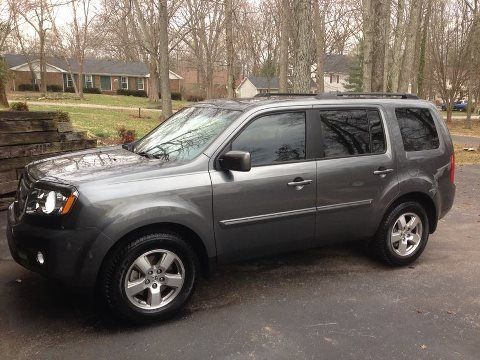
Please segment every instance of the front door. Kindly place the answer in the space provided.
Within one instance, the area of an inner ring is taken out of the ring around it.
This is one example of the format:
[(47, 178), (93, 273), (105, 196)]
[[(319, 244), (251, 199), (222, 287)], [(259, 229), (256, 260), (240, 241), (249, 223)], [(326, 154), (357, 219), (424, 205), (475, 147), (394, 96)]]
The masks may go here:
[(231, 261), (281, 252), (311, 246), (314, 241), (316, 189), (316, 162), (310, 158), (306, 135), (307, 129), (307, 111), (300, 111), (266, 114), (258, 117), (249, 122), (230, 143), (225, 150), (240, 150), (250, 152), (252, 160), (252, 169), (248, 172), (224, 171), (220, 169), (212, 169), (214, 227), (219, 260)]
[(353, 240), (373, 236), (389, 202), (398, 194), (398, 185), (396, 163), (389, 146), (380, 109), (334, 109), (318, 110), (315, 117), (320, 123), (323, 155), (317, 162), (317, 211), (316, 234), (317, 240), (320, 244), (324, 244), (344, 240)]

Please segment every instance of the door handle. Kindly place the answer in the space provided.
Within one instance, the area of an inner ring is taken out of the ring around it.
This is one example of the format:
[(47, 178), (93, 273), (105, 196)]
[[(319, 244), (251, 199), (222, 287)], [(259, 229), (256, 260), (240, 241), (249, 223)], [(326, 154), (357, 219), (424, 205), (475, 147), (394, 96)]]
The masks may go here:
[(394, 171), (394, 169), (388, 168), (390, 169), (380, 168), (379, 169), (374, 171), (373, 173), (374, 175), (378, 175), (382, 177), (382, 178), (386, 176), (388, 174)]
[(306, 185), (312, 184), (313, 180), (304, 180), (301, 178), (295, 178), (292, 182), (288, 182), (287, 185), (290, 187), (295, 187), (296, 190), (299, 190), (304, 189), (302, 188)]

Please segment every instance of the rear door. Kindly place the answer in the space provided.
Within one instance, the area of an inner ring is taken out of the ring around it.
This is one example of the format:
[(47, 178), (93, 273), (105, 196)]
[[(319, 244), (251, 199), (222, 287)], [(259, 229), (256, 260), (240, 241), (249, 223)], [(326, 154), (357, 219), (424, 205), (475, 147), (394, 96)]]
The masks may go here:
[(396, 162), (392, 152), (383, 112), (378, 108), (345, 108), (317, 109), (315, 115), (320, 134), (321, 150), (321, 157), (317, 162), (317, 212), (316, 233), (317, 241), (322, 244), (344, 240), (352, 240), (373, 235), (389, 202), (398, 192), (398, 186)]
[(234, 149), (251, 152), (252, 166), (250, 172), (225, 171), (217, 166), (210, 171), (213, 189), (214, 228), (219, 259), (231, 261), (281, 252), (311, 246), (314, 242), (316, 202), (316, 163), (308, 142), (309, 113), (308, 109), (295, 110), (262, 114), (254, 118), (239, 131), (222, 152)]

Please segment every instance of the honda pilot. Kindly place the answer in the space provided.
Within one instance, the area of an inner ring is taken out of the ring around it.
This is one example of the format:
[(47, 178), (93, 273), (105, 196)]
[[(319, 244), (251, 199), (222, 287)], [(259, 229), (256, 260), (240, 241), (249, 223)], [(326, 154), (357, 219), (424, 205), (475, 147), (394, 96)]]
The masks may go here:
[(95, 290), (114, 313), (131, 321), (146, 321), (170, 317), (178, 311), (190, 297), (200, 276), (209, 272), (214, 265), (348, 241), (363, 241), (373, 253), (390, 266), (402, 266), (412, 263), (421, 255), (439, 221), (452, 208), (455, 192), (454, 178), (455, 164), (452, 141), (441, 116), (434, 105), (409, 94), (338, 94), (290, 96), (275, 95), (235, 100), (217, 100), (198, 103), (179, 111), (145, 136), (133, 143), (66, 154), (34, 162), (26, 166), (20, 182), (16, 199), (9, 207), (7, 233), (11, 254), (20, 265), (82, 291)]

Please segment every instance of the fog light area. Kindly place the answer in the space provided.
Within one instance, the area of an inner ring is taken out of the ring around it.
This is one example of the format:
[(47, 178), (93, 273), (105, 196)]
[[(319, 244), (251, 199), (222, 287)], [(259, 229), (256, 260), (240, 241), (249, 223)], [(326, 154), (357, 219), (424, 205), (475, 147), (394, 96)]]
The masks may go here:
[(37, 254), (36, 258), (37, 262), (41, 265), (43, 265), (45, 261), (45, 258), (43, 253), (39, 251)]

